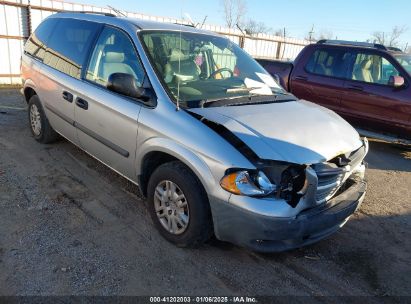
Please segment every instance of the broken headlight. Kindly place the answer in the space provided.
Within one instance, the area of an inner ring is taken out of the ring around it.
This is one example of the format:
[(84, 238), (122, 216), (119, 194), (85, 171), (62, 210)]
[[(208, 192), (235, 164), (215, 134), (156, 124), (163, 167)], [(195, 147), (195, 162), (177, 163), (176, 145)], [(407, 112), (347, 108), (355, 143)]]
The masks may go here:
[(243, 170), (234, 172), (228, 174), (223, 177), (220, 182), (221, 187), (227, 191), (237, 195), (254, 196), (265, 196), (275, 192), (277, 187), (268, 178), (263, 171), (258, 171), (254, 172), (252, 171)]
[(260, 167), (259, 170), (238, 170), (227, 174), (221, 179), (220, 184), (222, 188), (233, 194), (257, 197), (267, 196), (272, 195), (280, 199), (283, 199), (293, 207), (297, 205), (300, 199), (306, 192), (308, 185), (305, 172), (306, 166), (302, 165), (296, 165), (284, 163), (272, 162), (268, 162)]

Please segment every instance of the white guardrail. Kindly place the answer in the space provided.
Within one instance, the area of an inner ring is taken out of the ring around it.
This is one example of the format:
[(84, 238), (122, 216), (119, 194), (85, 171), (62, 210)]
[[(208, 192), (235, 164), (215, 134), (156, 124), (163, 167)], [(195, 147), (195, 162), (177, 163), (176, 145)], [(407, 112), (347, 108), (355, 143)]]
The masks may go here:
[[(43, 19), (54, 13), (61, 11), (87, 11), (104, 12), (116, 14), (112, 9), (83, 4), (73, 3), (54, 0), (10, 0), (6, 1), (0, 0), (0, 85), (6, 85), (21, 84), (20, 75), (20, 60), (24, 44), (29, 35), (33, 32)], [(244, 36), (240, 30), (204, 24), (203, 28), (224, 35), (234, 42), (238, 44), (254, 57), (259, 58), (287, 60), (293, 60), (305, 45), (309, 44), (308, 40), (303, 40), (260, 34), (253, 36)], [(169, 23), (181, 23), (182, 21), (178, 19), (145, 15), (144, 14), (129, 12), (123, 12), (126, 16), (143, 19)]]

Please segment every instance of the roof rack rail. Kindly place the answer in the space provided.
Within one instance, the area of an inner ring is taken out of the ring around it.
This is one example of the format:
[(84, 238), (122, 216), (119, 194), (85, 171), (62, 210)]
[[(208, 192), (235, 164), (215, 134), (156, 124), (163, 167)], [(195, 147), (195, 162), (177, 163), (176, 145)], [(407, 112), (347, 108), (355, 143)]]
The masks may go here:
[(385, 45), (375, 43), (359, 42), (350, 41), (340, 40), (328, 40), (324, 39), (318, 41), (317, 44), (323, 44), (342, 45), (347, 45), (364, 47), (380, 49), (381, 50), (387, 50), (387, 47), (383, 46)]
[(405, 52), (403, 50), (397, 47), (389, 47), (391, 46), (387, 47), (388, 50), (398, 52)]
[(103, 12), (87, 11), (60, 11), (60, 13), (74, 13), (91, 14), (102, 15), (110, 17), (118, 17), (115, 14)]

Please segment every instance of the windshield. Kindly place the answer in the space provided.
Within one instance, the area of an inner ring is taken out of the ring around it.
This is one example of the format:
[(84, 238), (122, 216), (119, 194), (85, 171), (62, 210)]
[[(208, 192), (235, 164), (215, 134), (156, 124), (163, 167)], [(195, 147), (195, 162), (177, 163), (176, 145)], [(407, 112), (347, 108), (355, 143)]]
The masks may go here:
[(157, 74), (162, 81), (166, 89), (175, 101), (179, 100), (181, 107), (199, 107), (210, 101), (225, 100), (238, 100), (242, 97), (255, 97), (268, 96), (274, 101), (274, 94), (287, 94), (267, 72), (252, 58), (233, 42), (225, 38), (210, 35), (173, 31), (146, 31), (141, 33), (142, 40)]
[(411, 55), (403, 54), (399, 55), (394, 55), (394, 56), (397, 60), (408, 73), (410, 76), (411, 74)]

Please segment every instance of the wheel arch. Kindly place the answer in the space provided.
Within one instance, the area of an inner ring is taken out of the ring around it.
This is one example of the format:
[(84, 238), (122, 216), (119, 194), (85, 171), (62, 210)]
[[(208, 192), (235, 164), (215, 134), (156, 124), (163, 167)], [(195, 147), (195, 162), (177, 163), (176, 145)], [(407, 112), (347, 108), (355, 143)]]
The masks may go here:
[(27, 103), (29, 103), (30, 98), (35, 95), (38, 95), (34, 88), (30, 86), (27, 86), (23, 89), (24, 97)]
[(140, 189), (146, 197), (148, 180), (157, 167), (167, 162), (174, 161), (180, 161), (188, 167), (193, 172), (200, 182), (206, 192), (209, 193), (209, 189), (215, 186), (215, 180), (207, 164), (198, 156), (190, 150), (169, 139), (164, 139), (156, 138), (148, 141), (143, 145), (137, 158), (137, 173)]

